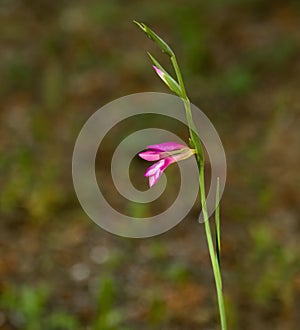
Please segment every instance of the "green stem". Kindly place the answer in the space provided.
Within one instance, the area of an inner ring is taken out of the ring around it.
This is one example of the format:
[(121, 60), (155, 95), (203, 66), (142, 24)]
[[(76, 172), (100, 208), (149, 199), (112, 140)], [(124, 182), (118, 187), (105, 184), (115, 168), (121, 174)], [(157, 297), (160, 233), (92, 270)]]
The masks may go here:
[(204, 157), (204, 155), (202, 145), (200, 141), (196, 132), (197, 132), (195, 125), (193, 121), (191, 109), (191, 104), (187, 96), (181, 72), (175, 56), (174, 54), (172, 57), (171, 55), (171, 61), (175, 71), (177, 78), (179, 84), (182, 92), (182, 97), (181, 97), (184, 103), (189, 130), (191, 140), (193, 144), (193, 146), (192, 147), (196, 149), (197, 153), (197, 157), (198, 163), (202, 162)]
[[(226, 317), (224, 301), (222, 289), (222, 279), (219, 265), (217, 256), (215, 252), (209, 221), (207, 210), (205, 189), (204, 172), (204, 161), (202, 157), (197, 159), (199, 170), (199, 181), (201, 202), (204, 221), (206, 237), (207, 238), (208, 248), (210, 256), (216, 287), (220, 317), (222, 330), (227, 330), (226, 321)], [(186, 110), (188, 114), (190, 110), (189, 106)], [(197, 143), (196, 145), (196, 151), (197, 149)], [(191, 136), (192, 140), (194, 138)]]
[(216, 252), (214, 246), (210, 228), (207, 210), (204, 177), (204, 154), (201, 142), (198, 136), (196, 128), (192, 117), (191, 104), (187, 96), (181, 72), (174, 53), (168, 45), (150, 29), (142, 23), (135, 22), (151, 39), (155, 41), (164, 52), (169, 55), (176, 74), (180, 90), (177, 94), (181, 97), (184, 103), (189, 130), (191, 143), (196, 150), (196, 155), (199, 172), (199, 179), (201, 199), (202, 209), (209, 252), (216, 286), (221, 323), (222, 330), (226, 330), (226, 319), (222, 287), (221, 273)]
[(183, 80), (181, 72), (177, 62), (175, 54), (171, 56), (171, 61), (175, 71), (178, 81), (179, 85), (181, 86), (183, 97), (183, 99), (187, 99), (187, 97)]
[[(219, 188), (219, 176), (217, 179), (216, 196), (215, 213), (215, 217), (216, 235), (216, 251), (219, 267), (221, 269), (221, 263), (220, 259), (221, 255), (221, 249), (220, 230), (220, 216), (219, 195), (220, 195)], [(221, 272), (221, 270), (219, 271)]]
[(212, 237), (209, 221), (207, 210), (205, 189), (204, 172), (204, 155), (202, 145), (200, 140), (196, 132), (196, 128), (192, 117), (191, 108), (191, 104), (187, 96), (181, 73), (175, 55), (171, 57), (171, 61), (173, 65), (182, 93), (182, 99), (184, 103), (188, 125), (189, 127), (190, 137), (195, 148), (197, 152), (197, 161), (199, 169), (199, 180), (201, 200), (202, 209), (204, 220), (205, 230), (211, 262), (215, 281), (217, 294), (221, 325), (222, 330), (227, 330), (225, 308), (223, 295), (222, 288), (222, 281), (220, 269), (217, 256), (215, 250)]

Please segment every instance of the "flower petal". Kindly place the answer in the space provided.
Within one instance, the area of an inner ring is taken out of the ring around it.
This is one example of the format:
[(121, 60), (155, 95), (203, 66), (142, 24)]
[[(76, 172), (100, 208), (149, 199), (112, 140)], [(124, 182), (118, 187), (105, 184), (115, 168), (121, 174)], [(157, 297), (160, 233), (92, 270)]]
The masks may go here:
[(149, 179), (149, 185), (150, 189), (154, 184), (156, 184), (160, 176), (150, 176)]
[(164, 167), (166, 159), (163, 159), (159, 161), (150, 166), (146, 171), (144, 175), (144, 176), (149, 177), (149, 176), (153, 176), (156, 172), (161, 171), (162, 167), (164, 169), (167, 167)]
[(154, 174), (155, 175), (149, 176), (149, 185), (150, 189), (154, 184), (156, 184), (163, 172), (163, 171), (160, 170), (158, 171)]
[(165, 143), (151, 145), (146, 148), (147, 149), (151, 149), (161, 151), (172, 151), (185, 148), (189, 148), (185, 145), (183, 145), (176, 142), (163, 142)]
[(138, 154), (140, 158), (141, 158), (148, 161), (155, 161), (159, 160), (163, 158), (162, 152), (153, 150), (147, 150), (149, 151), (145, 151)]
[(148, 168), (144, 176), (149, 177), (149, 184), (150, 188), (156, 183), (162, 174), (165, 169), (172, 163), (176, 161), (172, 158), (174, 157), (168, 157), (157, 162)]
[(154, 65), (153, 66), (153, 67), (156, 72), (164, 82), (166, 82), (165, 77), (165, 73), (157, 67)]
[(173, 162), (177, 162), (188, 158), (191, 157), (194, 153), (195, 155), (195, 150), (187, 148), (184, 150), (182, 149), (180, 153), (168, 156), (171, 158), (172, 158)]

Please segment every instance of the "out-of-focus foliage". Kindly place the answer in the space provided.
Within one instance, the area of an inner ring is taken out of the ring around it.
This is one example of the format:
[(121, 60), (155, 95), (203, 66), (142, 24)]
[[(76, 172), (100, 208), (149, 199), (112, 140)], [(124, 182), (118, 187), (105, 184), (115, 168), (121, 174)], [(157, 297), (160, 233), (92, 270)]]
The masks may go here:
[(49, 298), (49, 290), (46, 286), (34, 287), (24, 286), (17, 289), (12, 287), (9, 287), (4, 290), (1, 297), (0, 304), (1, 308), (6, 311), (11, 324), (18, 328), (33, 330), (42, 328), (51, 330), (65, 329), (63, 330), (72, 329), (79, 329), (79, 324), (75, 317), (61, 310), (59, 311), (51, 311), (49, 314), (49, 306), (47, 306)]

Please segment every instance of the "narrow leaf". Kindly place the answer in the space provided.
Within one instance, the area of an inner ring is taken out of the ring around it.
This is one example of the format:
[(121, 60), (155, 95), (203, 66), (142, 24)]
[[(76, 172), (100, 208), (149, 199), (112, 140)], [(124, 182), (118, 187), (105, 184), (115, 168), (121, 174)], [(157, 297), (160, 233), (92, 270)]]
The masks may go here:
[(217, 178), (216, 195), (216, 200), (215, 217), (216, 235), (216, 253), (218, 261), (219, 267), (220, 269), (221, 265), (220, 262), (221, 250), (220, 231), (220, 211), (219, 204), (220, 200), (219, 183), (219, 177)]

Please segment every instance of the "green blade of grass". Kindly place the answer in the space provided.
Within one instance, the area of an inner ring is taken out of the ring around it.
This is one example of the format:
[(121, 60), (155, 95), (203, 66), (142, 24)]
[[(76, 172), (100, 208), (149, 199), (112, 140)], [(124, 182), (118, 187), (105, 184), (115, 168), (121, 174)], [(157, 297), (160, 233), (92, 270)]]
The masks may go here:
[(215, 223), (216, 229), (215, 231), (216, 235), (215, 240), (216, 238), (216, 254), (219, 266), (220, 269), (221, 265), (220, 260), (221, 253), (221, 249), (220, 230), (220, 214), (219, 201), (220, 197), (219, 186), (219, 177), (217, 178), (216, 195), (216, 199), (215, 218)]

